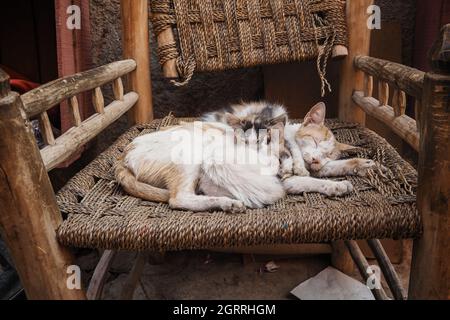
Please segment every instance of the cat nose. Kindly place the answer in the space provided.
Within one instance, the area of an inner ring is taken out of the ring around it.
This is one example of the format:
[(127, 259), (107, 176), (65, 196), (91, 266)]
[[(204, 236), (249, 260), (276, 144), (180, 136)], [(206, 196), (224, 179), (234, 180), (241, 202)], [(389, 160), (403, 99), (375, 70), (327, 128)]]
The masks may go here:
[(315, 157), (312, 157), (312, 164), (319, 164), (320, 163), (320, 159)]

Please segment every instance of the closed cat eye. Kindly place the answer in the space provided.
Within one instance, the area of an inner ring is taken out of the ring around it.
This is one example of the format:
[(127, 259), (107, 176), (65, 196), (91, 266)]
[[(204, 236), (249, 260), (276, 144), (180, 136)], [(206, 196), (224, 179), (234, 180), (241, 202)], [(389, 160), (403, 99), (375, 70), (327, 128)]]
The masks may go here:
[(311, 142), (314, 142), (317, 148), (319, 145), (319, 144), (321, 141), (310, 135), (305, 135), (303, 138), (303, 140), (307, 140)]

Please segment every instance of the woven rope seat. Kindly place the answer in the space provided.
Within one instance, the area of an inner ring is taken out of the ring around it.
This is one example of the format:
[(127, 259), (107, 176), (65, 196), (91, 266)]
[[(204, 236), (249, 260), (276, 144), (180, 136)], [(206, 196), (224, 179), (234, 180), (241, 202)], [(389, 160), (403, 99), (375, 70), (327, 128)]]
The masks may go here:
[(188, 82), (194, 71), (217, 71), (237, 68), (304, 60), (320, 57), (322, 69), (326, 68), (326, 62), (334, 45), (347, 46), (347, 29), (344, 10), (345, 2), (338, 0), (261, 0), (257, 1), (241, 0), (153, 0), (150, 5), (152, 26), (158, 40), (158, 53), (161, 65), (171, 60), (176, 62), (176, 69), (183, 82), (177, 84), (182, 85)]
[(247, 209), (245, 213), (205, 212), (196, 213), (169, 209), (167, 204), (149, 202), (127, 195), (114, 180), (113, 166), (122, 151), (136, 136), (152, 132), (162, 127), (176, 124), (180, 121), (191, 121), (195, 119), (177, 118), (169, 116), (161, 120), (156, 120), (148, 124), (134, 126), (125, 133), (109, 148), (68, 182), (57, 194), (57, 200), (65, 218), (57, 231), (58, 241), (64, 245), (76, 247), (143, 251), (148, 250), (160, 251), (193, 249), (224, 248), (252, 245), (308, 243), (320, 243), (341, 239), (353, 239), (414, 238), (420, 235), (422, 226), (415, 202), (415, 194), (417, 182), (417, 173), (385, 140), (369, 130), (358, 125), (342, 123), (336, 120), (327, 120), (327, 124), (333, 131), (339, 141), (360, 147), (352, 156), (369, 158), (380, 162), (388, 168), (387, 172), (371, 171), (367, 177), (344, 177), (353, 183), (355, 190), (345, 197), (331, 198), (315, 193), (290, 196), (264, 209)]

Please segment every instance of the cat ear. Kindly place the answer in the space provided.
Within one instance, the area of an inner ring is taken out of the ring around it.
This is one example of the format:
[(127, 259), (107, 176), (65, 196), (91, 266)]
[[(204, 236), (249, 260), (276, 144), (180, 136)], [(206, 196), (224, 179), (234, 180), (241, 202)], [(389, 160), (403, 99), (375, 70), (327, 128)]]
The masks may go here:
[(236, 129), (241, 127), (241, 119), (238, 117), (228, 112), (226, 112), (225, 115), (225, 119), (227, 124)]
[(344, 152), (353, 150), (358, 149), (360, 148), (358, 147), (352, 146), (347, 144), (336, 142), (336, 147), (339, 151)]
[(307, 114), (304, 119), (303, 125), (305, 126), (309, 124), (314, 124), (323, 125), (325, 120), (326, 112), (326, 107), (325, 103), (321, 102), (320, 102), (311, 108), (311, 109)]
[(282, 113), (282, 114), (276, 117), (269, 120), (268, 121), (268, 126), (271, 127), (279, 125), (285, 126), (287, 122), (287, 115), (284, 113)]

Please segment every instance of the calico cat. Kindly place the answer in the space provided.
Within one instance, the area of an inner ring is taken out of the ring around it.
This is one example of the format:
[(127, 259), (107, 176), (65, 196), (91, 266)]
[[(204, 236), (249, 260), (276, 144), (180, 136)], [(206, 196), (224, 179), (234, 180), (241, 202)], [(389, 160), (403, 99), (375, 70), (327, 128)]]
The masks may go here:
[(286, 110), (282, 105), (269, 103), (264, 101), (254, 102), (235, 104), (221, 110), (207, 113), (201, 117), (201, 121), (212, 122), (219, 122), (227, 124), (236, 129), (242, 129), (250, 135), (258, 136), (258, 130), (266, 129), (278, 123), (286, 124), (288, 120), (288, 116)]
[[(247, 144), (254, 144), (258, 145), (261, 133), (272, 132), (276, 132), (279, 143), (278, 146), (279, 157), (284, 164), (292, 161), (289, 149), (286, 148), (285, 137), (285, 128), (288, 121), (288, 115), (283, 105), (261, 101), (258, 102), (242, 102), (239, 104), (235, 104), (221, 110), (207, 113), (201, 117), (201, 121), (212, 122), (218, 122), (226, 124), (232, 127), (235, 131), (239, 131), (244, 140)], [(290, 169), (286, 168), (287, 172)]]
[[(342, 196), (354, 190), (349, 181), (334, 181), (305, 176), (291, 176), (282, 180), (278, 178), (279, 158), (266, 151), (280, 142), (276, 139), (272, 140), (267, 134), (259, 138), (256, 146), (247, 142), (245, 137), (240, 137), (246, 142), (241, 144), (234, 134), (234, 128), (227, 123), (215, 122), (196, 122), (182, 124), (135, 138), (127, 147), (115, 167), (116, 179), (128, 194), (151, 201), (167, 202), (171, 208), (195, 211), (221, 210), (242, 212), (246, 208), (260, 208), (282, 199), (287, 194), (300, 194), (304, 192), (317, 192), (332, 196)], [(325, 114), (320, 108), (313, 108), (309, 114), (311, 119), (303, 128), (311, 127), (303, 134), (295, 135), (295, 139), (309, 147), (310, 137), (317, 143), (309, 152), (315, 155), (326, 145), (327, 159), (332, 154), (337, 154), (341, 146), (326, 133), (326, 140), (317, 139), (316, 130), (322, 130)], [(350, 165), (332, 160), (326, 160), (320, 168), (314, 166), (321, 175), (334, 175), (334, 167), (338, 167), (339, 175), (356, 174), (364, 171), (354, 170), (361, 165), (367, 168), (367, 160)], [(312, 156), (305, 161), (311, 166), (315, 163)], [(247, 160), (257, 158), (257, 162)], [(307, 151), (299, 150), (303, 154)]]

